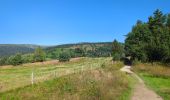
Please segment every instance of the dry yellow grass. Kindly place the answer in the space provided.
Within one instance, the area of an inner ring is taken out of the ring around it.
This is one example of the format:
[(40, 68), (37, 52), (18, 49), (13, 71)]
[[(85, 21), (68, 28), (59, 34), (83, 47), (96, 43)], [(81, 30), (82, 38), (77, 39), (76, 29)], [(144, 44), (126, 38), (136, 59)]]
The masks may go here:
[(162, 77), (167, 78), (165, 77), (170, 77), (170, 68), (160, 64), (147, 64), (149, 63), (143, 64), (142, 63), (135, 65), (133, 68), (134, 70), (139, 71), (145, 73), (147, 73), (156, 77)]

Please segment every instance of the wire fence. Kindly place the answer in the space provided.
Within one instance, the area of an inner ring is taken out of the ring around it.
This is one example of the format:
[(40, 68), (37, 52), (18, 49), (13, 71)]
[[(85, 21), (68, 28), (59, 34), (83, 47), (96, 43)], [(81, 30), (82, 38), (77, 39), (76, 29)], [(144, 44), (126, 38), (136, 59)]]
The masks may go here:
[[(0, 92), (4, 92), (9, 90), (21, 87), (27, 86), (32, 84), (33, 85), (37, 83), (41, 82), (55, 78), (56, 78), (66, 75), (74, 73), (82, 73), (84, 71), (88, 70), (92, 70), (100, 67), (101, 65), (102, 64), (97, 62), (95, 63), (89, 63), (83, 64), (85, 63), (78, 64), (73, 66), (71, 65), (67, 67), (60, 66), (59, 68), (58, 66), (56, 67), (48, 68), (48, 70), (44, 69), (40, 70), (33, 69), (33, 70), (24, 74), (18, 74), (17, 76), (17, 72), (15, 76), (10, 76), (8, 80), (1, 80), (0, 78)], [(6, 77), (8, 76), (7, 74)]]

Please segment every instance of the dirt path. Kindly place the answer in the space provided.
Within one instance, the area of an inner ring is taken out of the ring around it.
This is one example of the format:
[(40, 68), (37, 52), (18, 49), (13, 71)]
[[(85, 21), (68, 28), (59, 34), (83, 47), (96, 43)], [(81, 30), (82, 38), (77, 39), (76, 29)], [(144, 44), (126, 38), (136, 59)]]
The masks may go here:
[(130, 66), (126, 66), (122, 68), (121, 71), (123, 71), (127, 73), (132, 74), (133, 78), (134, 76), (138, 81), (134, 88), (132, 95), (132, 96), (131, 100), (164, 100), (153, 91), (149, 89), (145, 86), (144, 82), (137, 74), (133, 73), (130, 69), (131, 67)]

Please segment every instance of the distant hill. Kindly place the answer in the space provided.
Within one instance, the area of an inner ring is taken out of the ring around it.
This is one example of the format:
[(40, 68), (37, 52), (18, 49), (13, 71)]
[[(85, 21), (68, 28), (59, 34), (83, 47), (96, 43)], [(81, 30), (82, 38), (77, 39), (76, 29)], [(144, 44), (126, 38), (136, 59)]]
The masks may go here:
[[(97, 52), (96, 50), (100, 51), (105, 52), (108, 54), (106, 55), (110, 54), (112, 46), (112, 42), (99, 42), (95, 43), (83, 42), (83, 43), (67, 44), (52, 46), (41, 46), (46, 52), (48, 57), (51, 58), (58, 58), (58, 56), (61, 52), (66, 51), (71, 52), (75, 50), (77, 48), (79, 48), (85, 51), (86, 53), (91, 54)], [(39, 47), (39, 45), (25, 44), (0, 44), (0, 57), (9, 56), (13, 55), (17, 53), (23, 53), (21, 54), (30, 53), (34, 52), (35, 48)], [(51, 57), (54, 56), (56, 57)]]
[(106, 46), (112, 46), (112, 42), (97, 42), (93, 43), (87, 42), (83, 42), (81, 43), (69, 44), (65, 44), (54, 46), (53, 46), (46, 48), (47, 51), (51, 51), (57, 49), (57, 48), (70, 49), (80, 48), (92, 50), (94, 48)]
[(13, 55), (17, 53), (30, 53), (34, 51), (34, 49), (38, 47), (38, 45), (24, 44), (0, 44), (0, 57)]
[(66, 44), (55, 46), (49, 47), (45, 49), (47, 54), (47, 57), (50, 58), (55, 59), (59, 58), (59, 56), (62, 52), (66, 52), (70, 54), (71, 57), (80, 57), (84, 56), (91, 57), (107, 57), (111, 55), (112, 51), (112, 42), (101, 42), (91, 43), (85, 42), (83, 43), (70, 44)]

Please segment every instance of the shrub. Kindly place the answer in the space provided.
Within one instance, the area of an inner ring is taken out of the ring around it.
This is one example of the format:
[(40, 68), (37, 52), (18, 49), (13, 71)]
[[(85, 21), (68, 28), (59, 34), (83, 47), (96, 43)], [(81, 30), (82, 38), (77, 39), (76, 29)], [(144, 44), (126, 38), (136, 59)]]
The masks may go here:
[(85, 56), (85, 51), (81, 48), (75, 48), (75, 56), (77, 57), (81, 57)]
[(112, 58), (113, 61), (119, 61), (121, 59), (121, 55), (117, 53), (115, 53)]
[(111, 60), (116, 61), (120, 61), (121, 58), (124, 57), (124, 49), (122, 45), (116, 40), (115, 39), (113, 43), (113, 47), (112, 50), (113, 48), (112, 52), (113, 50), (112, 55), (113, 59)]
[(0, 66), (8, 64), (7, 63), (8, 58), (6, 57), (4, 57), (0, 59)]
[(70, 55), (68, 53), (64, 52), (60, 54), (59, 57), (59, 61), (61, 62), (65, 62), (70, 60)]
[(22, 64), (23, 62), (21, 55), (22, 54), (17, 54), (13, 56), (11, 56), (9, 57), (8, 62), (10, 64), (15, 66), (18, 65)]
[(41, 62), (45, 61), (46, 55), (44, 51), (39, 47), (35, 50), (34, 54), (34, 58), (35, 62)]
[(34, 55), (32, 54), (26, 54), (22, 56), (23, 62), (24, 63), (33, 63), (34, 61)]

